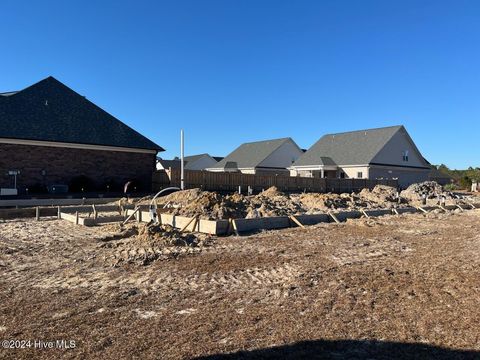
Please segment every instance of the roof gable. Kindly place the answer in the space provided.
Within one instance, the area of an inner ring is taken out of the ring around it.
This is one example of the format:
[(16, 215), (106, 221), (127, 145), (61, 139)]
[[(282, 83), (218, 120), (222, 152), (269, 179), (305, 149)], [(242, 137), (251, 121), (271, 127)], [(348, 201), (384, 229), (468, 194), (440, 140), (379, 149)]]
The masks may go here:
[(184, 157), (184, 161), (194, 162), (204, 157), (210, 157), (210, 155), (206, 153), (201, 154), (186, 156)]
[(0, 137), (5, 138), (95, 145), (145, 149), (163, 151), (164, 149), (151, 141), (60, 82), (53, 77), (49, 77), (25, 89), (7, 96), (0, 96)]
[[(371, 162), (373, 164), (384, 164), (405, 166), (409, 166), (429, 168), (430, 164), (425, 159), (419, 151), (415, 144), (404, 127), (402, 126), (391, 138), (374, 157)], [(408, 155), (408, 161), (403, 160), (404, 155)]]
[(254, 168), (256, 167), (282, 145), (288, 141), (294, 141), (290, 138), (282, 138), (276, 139), (245, 143), (240, 146), (216, 164), (212, 169), (232, 168), (235, 163), (237, 168), (239, 169), (244, 168)]
[(325, 135), (321, 138), (293, 164), (293, 166), (328, 165), (363, 165), (369, 164), (378, 153), (388, 142), (403, 126), (388, 127)]

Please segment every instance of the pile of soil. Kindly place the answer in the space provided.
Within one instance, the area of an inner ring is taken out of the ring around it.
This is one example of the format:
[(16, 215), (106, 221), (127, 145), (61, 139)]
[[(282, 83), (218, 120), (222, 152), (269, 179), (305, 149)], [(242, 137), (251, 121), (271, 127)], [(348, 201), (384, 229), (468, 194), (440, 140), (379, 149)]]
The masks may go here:
[(266, 190), (255, 196), (247, 197), (246, 201), (247, 205), (247, 212), (244, 217), (249, 218), (276, 216), (295, 215), (303, 213), (306, 211), (301, 204), (293, 200), (292, 198), (280, 191), (274, 186)]
[(357, 194), (337, 194), (329, 193), (325, 194), (315, 193), (293, 194), (289, 195), (280, 191), (274, 186), (254, 196), (246, 196), (236, 193), (228, 195), (223, 195), (215, 192), (203, 191), (199, 189), (194, 189), (179, 191), (159, 199), (159, 206), (172, 207), (171, 213), (184, 216), (199, 216), (204, 219), (254, 218), (259, 217), (307, 214), (321, 213), (333, 209), (383, 208), (397, 206), (396, 188), (378, 185), (371, 191), (367, 189)]
[(342, 209), (351, 208), (368, 207), (368, 204), (354, 194), (349, 194), (345, 193), (341, 194), (328, 193), (324, 194), (316, 193), (304, 193), (306, 194), (297, 195), (298, 199), (301, 203), (305, 209), (307, 209), (306, 213), (311, 213), (324, 212), (330, 209)]
[(106, 243), (101, 247), (113, 248), (113, 255), (107, 259), (113, 266), (117, 266), (122, 263), (142, 265), (147, 265), (157, 260), (166, 260), (172, 258), (177, 258), (182, 255), (197, 253), (201, 251), (205, 247), (212, 246), (214, 242), (212, 238), (208, 235), (204, 234), (180, 232), (179, 230), (168, 225), (138, 224), (122, 227), (110, 232), (113, 234), (106, 238), (100, 239)]
[(407, 202), (400, 197), (400, 202), (397, 196), (397, 190), (393, 187), (388, 186), (384, 185), (377, 185), (371, 190), (366, 188), (359, 192), (359, 196), (366, 201), (374, 204), (380, 207), (388, 208), (392, 207), (396, 204), (400, 203)]
[(228, 195), (225, 196), (215, 192), (202, 191), (199, 189), (191, 189), (174, 193), (162, 199), (162, 202), (173, 204), (172, 214), (192, 217), (198, 215), (205, 219), (223, 219), (245, 217), (247, 210), (247, 203), (242, 195), (238, 194)]
[(443, 190), (441, 185), (434, 181), (427, 181), (425, 182), (412, 184), (406, 189), (402, 191), (400, 195), (404, 198), (410, 201), (418, 201), (422, 200), (422, 195), (425, 194), (428, 200), (429, 199), (437, 198), (438, 194), (443, 194)]

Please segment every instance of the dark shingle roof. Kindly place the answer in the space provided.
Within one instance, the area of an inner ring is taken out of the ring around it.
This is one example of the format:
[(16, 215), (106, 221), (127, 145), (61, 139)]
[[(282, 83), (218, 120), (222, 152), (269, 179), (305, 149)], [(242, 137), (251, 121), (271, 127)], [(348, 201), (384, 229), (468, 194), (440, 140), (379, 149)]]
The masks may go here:
[(325, 165), (352, 165), (369, 164), (377, 154), (393, 136), (396, 132), (400, 130), (403, 126), (388, 127), (325, 135), (312, 146), (308, 151), (301, 155), (293, 165), (294, 166)]
[[(164, 169), (172, 168), (176, 169), (180, 169), (181, 167), (181, 161), (178, 159), (168, 160), (162, 159), (157, 157), (157, 161), (160, 162)], [(186, 165), (186, 162), (184, 162), (184, 165)]]
[(5, 96), (0, 96), (0, 137), (4, 138), (85, 144), (145, 149), (164, 151), (164, 149), (151, 141), (60, 82), (53, 77), (49, 77), (21, 91)]
[(256, 167), (272, 153), (287, 141), (294, 141), (290, 138), (282, 138), (278, 139), (245, 143), (241, 145), (211, 168), (213, 169), (234, 168), (232, 167), (241, 168), (252, 168)]
[(193, 162), (205, 156), (209, 156), (209, 154), (205, 153), (203, 154), (194, 155), (186, 156), (184, 157), (184, 161), (189, 162)]

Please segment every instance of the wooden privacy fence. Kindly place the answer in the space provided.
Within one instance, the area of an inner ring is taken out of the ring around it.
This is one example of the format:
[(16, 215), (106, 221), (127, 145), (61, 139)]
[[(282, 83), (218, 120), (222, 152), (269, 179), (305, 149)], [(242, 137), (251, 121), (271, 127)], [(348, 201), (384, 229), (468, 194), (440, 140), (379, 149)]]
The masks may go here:
[[(303, 191), (325, 193), (325, 192), (344, 193), (357, 192), (365, 188), (373, 189), (378, 184), (386, 185), (394, 187), (398, 187), (398, 181), (394, 180), (378, 179), (374, 180), (366, 179), (347, 179), (325, 178), (294, 177), (282, 175), (259, 175), (236, 173), (215, 172), (201, 171), (185, 170), (185, 188), (199, 188), (209, 191), (238, 191), (238, 187), (242, 186), (242, 191), (246, 192), (249, 186), (254, 192), (258, 192), (275, 185), (280, 191), (291, 192)], [(156, 171), (153, 176), (153, 190), (156, 191), (169, 186), (175, 186), (180, 187), (180, 169), (172, 169), (166, 171), (162, 170)]]

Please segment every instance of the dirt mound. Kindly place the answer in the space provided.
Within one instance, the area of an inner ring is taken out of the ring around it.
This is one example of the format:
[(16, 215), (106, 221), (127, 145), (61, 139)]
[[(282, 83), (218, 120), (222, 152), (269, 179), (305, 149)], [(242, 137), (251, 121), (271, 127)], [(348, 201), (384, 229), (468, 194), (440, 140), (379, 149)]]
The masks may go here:
[(425, 194), (428, 199), (432, 199), (443, 192), (441, 185), (434, 181), (427, 181), (425, 182), (412, 184), (406, 189), (402, 191), (400, 195), (404, 198), (411, 201), (417, 201), (422, 200), (422, 195)]
[(199, 192), (196, 198), (192, 198), (186, 202), (180, 203), (180, 207), (173, 209), (172, 213), (176, 215), (189, 216), (194, 216), (199, 215), (205, 219), (223, 219), (244, 217), (246, 213), (246, 208), (247, 204), (244, 197), (238, 194), (228, 195), (225, 196), (217, 193), (204, 191), (206, 192)]
[(276, 187), (272, 187), (254, 196), (246, 196), (236, 193), (229, 195), (224, 195), (214, 192), (202, 191), (199, 189), (186, 190), (177, 192), (162, 198), (162, 203), (168, 203), (179, 206), (173, 209), (172, 213), (176, 215), (189, 216), (194, 216), (199, 215), (205, 219), (220, 219), (252, 217), (275, 216), (294, 214), (304, 212), (301, 205), (291, 200), (289, 196), (281, 192)]
[(247, 218), (253, 218), (271, 216), (278, 216), (293, 215), (305, 212), (305, 209), (296, 201), (289, 196), (280, 191), (274, 186), (273, 186), (255, 196), (248, 197), (246, 200), (247, 212), (245, 216)]
[(256, 195), (246, 196), (236, 193), (226, 195), (215, 192), (203, 191), (199, 189), (193, 189), (176, 192), (161, 198), (159, 205), (167, 205), (171, 208), (170, 212), (176, 215), (192, 217), (197, 215), (204, 219), (254, 218), (263, 217), (322, 213), (329, 210), (342, 209), (367, 209), (390, 208), (405, 205), (418, 205), (424, 192), (432, 203), (438, 194), (443, 194), (449, 199), (454, 197), (442, 192), (441, 186), (435, 182), (425, 182), (412, 185), (401, 193), (399, 200), (396, 188), (383, 185), (376, 185), (372, 190), (364, 189), (358, 193), (344, 193), (340, 194), (328, 193), (324, 194), (320, 193), (286, 194), (280, 191), (277, 187), (273, 186)]
[(277, 197), (286, 196), (283, 192), (279, 191), (277, 187), (275, 186), (273, 186), (269, 188), (261, 192), (261, 193), (256, 196), (259, 197), (264, 197), (273, 198)]
[(398, 203), (397, 192), (396, 188), (384, 185), (376, 185), (372, 190), (365, 188), (357, 195), (365, 201), (369, 202), (371, 206), (385, 207), (389, 208)]
[(202, 194), (202, 190), (198, 188), (194, 188), (194, 189), (183, 190), (181, 191), (177, 191), (165, 196), (158, 198), (157, 201), (165, 204), (166, 203), (170, 202), (172, 203), (183, 204), (187, 203), (196, 199)]
[(116, 242), (107, 243), (104, 247), (110, 247), (114, 249), (113, 254), (109, 259), (113, 266), (117, 266), (122, 263), (142, 265), (147, 265), (156, 260), (164, 260), (177, 257), (186, 254), (191, 254), (200, 252), (205, 247), (213, 245), (213, 240), (209, 235), (188, 233), (183, 233), (176, 229), (168, 225), (134, 225), (129, 228), (113, 234), (110, 239), (102, 239), (103, 241), (116, 240), (122, 238), (115, 235), (127, 232), (133, 235)]
[(361, 198), (354, 194), (349, 194), (345, 193), (341, 194), (328, 193), (324, 194), (316, 193), (307, 193), (298, 195), (298, 199), (301, 203), (308, 213), (324, 212), (331, 209), (341, 209), (352, 208), (369, 207), (369, 204), (362, 200)]

